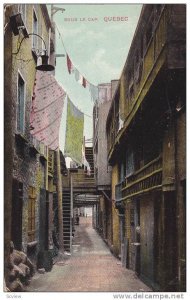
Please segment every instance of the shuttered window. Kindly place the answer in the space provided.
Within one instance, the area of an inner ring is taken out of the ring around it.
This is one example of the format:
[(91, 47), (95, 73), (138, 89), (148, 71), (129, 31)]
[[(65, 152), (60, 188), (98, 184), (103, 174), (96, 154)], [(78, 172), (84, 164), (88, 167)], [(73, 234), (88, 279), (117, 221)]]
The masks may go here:
[(31, 242), (35, 240), (35, 218), (36, 200), (36, 191), (34, 187), (29, 187), (29, 191), (28, 208), (28, 242)]

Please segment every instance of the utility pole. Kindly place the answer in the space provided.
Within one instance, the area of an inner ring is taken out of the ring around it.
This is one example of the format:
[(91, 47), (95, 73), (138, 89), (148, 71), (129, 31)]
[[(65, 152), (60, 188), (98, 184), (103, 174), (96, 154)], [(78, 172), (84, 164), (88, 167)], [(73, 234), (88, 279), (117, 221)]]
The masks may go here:
[[(62, 252), (64, 251), (64, 247), (63, 230), (63, 208), (62, 189), (62, 178), (61, 174), (60, 157), (60, 152), (59, 147), (57, 151), (56, 150), (56, 154), (57, 174), (57, 188), (58, 208), (58, 214), (59, 234), (59, 251)], [(55, 22), (53, 21), (53, 17), (56, 12), (59, 11), (65, 11), (65, 9), (56, 7), (57, 6), (51, 5), (51, 18), (52, 30), (51, 34), (54, 46), (54, 54), (52, 58), (53, 62), (53, 65), (55, 65), (56, 52), (56, 48), (55, 41), (56, 43), (55, 34)], [(55, 76), (55, 72), (54, 70), (54, 74)], [(59, 57), (61, 56), (60, 54)], [(64, 56), (66, 55), (61, 55)]]

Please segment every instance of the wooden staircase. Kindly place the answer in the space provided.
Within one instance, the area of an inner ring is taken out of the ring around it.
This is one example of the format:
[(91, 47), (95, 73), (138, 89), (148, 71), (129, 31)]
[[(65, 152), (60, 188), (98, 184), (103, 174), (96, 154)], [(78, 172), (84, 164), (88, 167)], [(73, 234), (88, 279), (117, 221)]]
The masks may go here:
[(63, 208), (63, 236), (64, 246), (64, 250), (70, 252), (71, 250), (71, 245), (72, 229), (71, 212), (71, 204), (70, 195), (70, 191), (63, 191), (62, 198), (63, 196), (63, 202), (62, 200)]
[(85, 147), (85, 155), (86, 159), (88, 162), (90, 166), (91, 172), (91, 177), (94, 177), (94, 166), (93, 151), (93, 147)]
[[(92, 195), (96, 195), (96, 186), (94, 176), (94, 168), (93, 151), (93, 147), (85, 147), (85, 156), (90, 166), (91, 171), (89, 176), (87, 170), (79, 169), (70, 169), (70, 176), (72, 176), (73, 188), (73, 195), (80, 194), (87, 194), (91, 193)], [(62, 197), (63, 195), (63, 234), (64, 250), (71, 253), (72, 239), (72, 228), (71, 205), (71, 196), (70, 192), (71, 188), (70, 183), (70, 177), (68, 177), (67, 182), (65, 179), (64, 183)], [(92, 205), (98, 201), (98, 198), (95, 196), (86, 196), (85, 198), (83, 197), (76, 200), (76, 204), (74, 201), (74, 207), (78, 207), (86, 205)]]

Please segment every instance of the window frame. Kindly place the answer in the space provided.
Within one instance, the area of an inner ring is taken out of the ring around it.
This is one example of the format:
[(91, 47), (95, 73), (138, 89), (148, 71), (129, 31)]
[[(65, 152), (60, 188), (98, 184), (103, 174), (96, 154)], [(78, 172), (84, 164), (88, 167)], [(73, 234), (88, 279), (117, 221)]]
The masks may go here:
[[(38, 19), (38, 15), (36, 10), (34, 6), (33, 5), (32, 14), (32, 33), (38, 34), (38, 25), (39, 27)], [(32, 38), (32, 50), (35, 51), (38, 49), (38, 40), (37, 36), (33, 35)], [(35, 18), (36, 27), (36, 31), (34, 31), (34, 20)]]
[(29, 243), (35, 241), (36, 229), (36, 201), (37, 197), (36, 195), (36, 191), (35, 187), (29, 186), (28, 195), (28, 228), (27, 232), (28, 240)]
[[(27, 12), (26, 8), (26, 4), (20, 4), (22, 3), (18, 4), (18, 10), (21, 14), (22, 16), (22, 20), (24, 24), (25, 26), (26, 24), (26, 20), (27, 20), (26, 16)], [(24, 7), (24, 11), (23, 9)]]

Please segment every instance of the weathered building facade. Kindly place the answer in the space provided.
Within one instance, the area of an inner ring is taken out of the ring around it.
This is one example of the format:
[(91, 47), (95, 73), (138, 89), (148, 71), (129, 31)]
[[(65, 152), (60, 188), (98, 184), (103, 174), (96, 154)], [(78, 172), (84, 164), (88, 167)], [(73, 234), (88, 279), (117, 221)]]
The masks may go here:
[(167, 291), (185, 291), (185, 259), (186, 253), (185, 240), (186, 236), (185, 231), (186, 226), (185, 219), (185, 173), (185, 134), (186, 70), (186, 5), (144, 5), (122, 74), (115, 93), (113, 97), (106, 124), (108, 143), (108, 160), (112, 168), (112, 197), (115, 201), (112, 211), (117, 207), (118, 213), (113, 216), (113, 244), (117, 255), (120, 254), (125, 266), (137, 272), (139, 276), (156, 290)]
[(111, 188), (111, 168), (108, 164), (107, 159), (107, 146), (106, 125), (106, 121), (109, 109), (110, 109), (111, 101), (113, 95), (117, 84), (117, 79), (110, 82), (112, 83), (104, 84), (99, 84), (98, 88), (99, 90), (99, 97), (97, 101), (94, 106), (93, 113), (93, 148), (95, 171), (95, 178), (96, 182), (97, 192), (100, 196), (99, 202), (97, 203), (95, 212), (93, 213), (97, 216), (95, 228), (96, 228), (110, 248), (111, 249), (113, 248), (112, 238), (113, 240), (112, 231), (112, 211)]
[(44, 50), (44, 42), (46, 45), (49, 57), (54, 50), (51, 39), (51, 24), (46, 5), (30, 4), (15, 4), (13, 5), (5, 5), (4, 59), (4, 78), (5, 134), (5, 217), (5, 275), (7, 270), (10, 242), (12, 240), (16, 249), (24, 251), (29, 256), (32, 261), (36, 263), (39, 251), (48, 250), (51, 243), (48, 231), (49, 213), (47, 204), (51, 193), (53, 192), (51, 184), (50, 163), (52, 158), (52, 154), (44, 144), (37, 141), (30, 133), (30, 116), (35, 80), (36, 69), (38, 57), (41, 51)]

